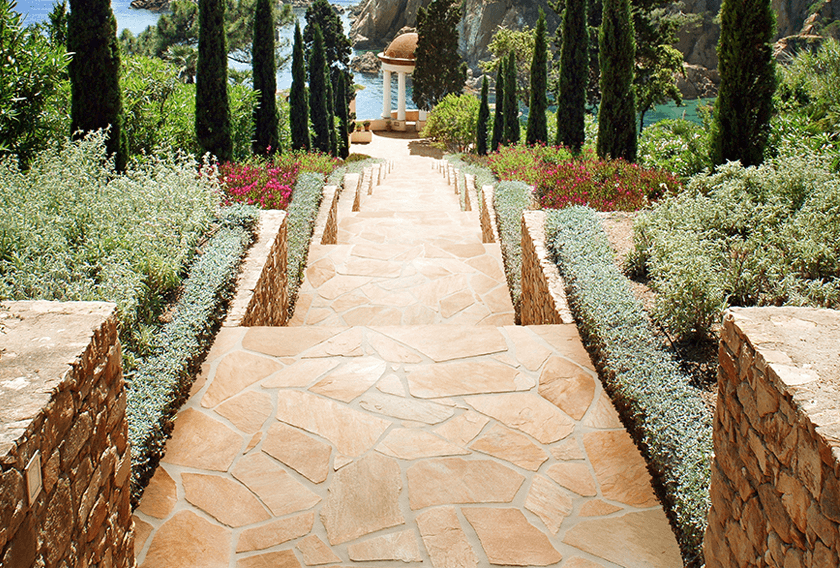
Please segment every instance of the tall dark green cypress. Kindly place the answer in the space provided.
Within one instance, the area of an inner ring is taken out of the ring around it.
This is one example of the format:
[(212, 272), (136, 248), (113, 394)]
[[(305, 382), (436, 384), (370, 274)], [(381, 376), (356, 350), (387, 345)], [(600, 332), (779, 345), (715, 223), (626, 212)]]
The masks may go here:
[(347, 158), (349, 154), (349, 142), (348, 138), (349, 132), (349, 110), (346, 98), (344, 94), (346, 91), (346, 74), (341, 72), (338, 76), (338, 84), (336, 87), (334, 96), (336, 115), (338, 119), (338, 156), (343, 159)]
[(302, 150), (309, 151), (310, 147), (309, 118), (309, 109), (306, 86), (306, 65), (304, 53), (304, 46), (299, 24), (296, 23), (294, 40), (292, 64), (292, 82), (289, 100), (290, 110), (291, 145), (293, 150)]
[(418, 43), (415, 52), (415, 69), (412, 75), (413, 87), (412, 98), (419, 109), (429, 111), (449, 93), (461, 94), (466, 80), (467, 68), (458, 52), (459, 40), (458, 26), (462, 17), (461, 3), (454, 0), (432, 0), (425, 8), (421, 6), (417, 11), (417, 24)]
[(774, 34), (775, 20), (770, 0), (724, 0), (721, 10), (721, 32), (718, 48), (719, 67), (721, 82), (715, 106), (711, 142), (711, 157), (713, 165), (738, 160), (745, 166), (761, 164), (768, 140), (769, 122), (773, 113), (773, 99), (776, 83), (771, 41)]
[(313, 129), (312, 148), (323, 153), (330, 153), (330, 145), (329, 107), (327, 97), (326, 73), (327, 73), (324, 42), (320, 27), (316, 22), (313, 26), (314, 41), (309, 64), (309, 114)]
[(327, 107), (328, 118), (327, 122), (330, 142), (329, 153), (334, 157), (338, 155), (338, 142), (335, 123), (335, 106), (334, 91), (329, 71), (325, 69), (325, 80)]
[(505, 83), (506, 79), (505, 68), (505, 63), (506, 59), (502, 58), (497, 69), (495, 95), (496, 100), (493, 129), (491, 144), (491, 151), (495, 152), (499, 150), (499, 147), (504, 138), (505, 118)]
[(489, 113), (488, 90), (488, 82), (485, 74), (482, 81), (481, 98), (476, 127), (476, 138), (477, 142), (476, 149), (478, 155), (486, 155), (488, 150), (487, 138), (488, 132)]
[(542, 9), (539, 9), (539, 16), (535, 31), (534, 53), (531, 64), (530, 75), (530, 93), (529, 114), (526, 132), (526, 143), (530, 145), (541, 143), (546, 143), (548, 139), (546, 118), (547, 102), (547, 44), (545, 24), (545, 15)]
[(128, 156), (126, 136), (122, 129), (124, 120), (122, 97), (119, 84), (120, 68), (120, 52), (116, 32), (116, 21), (111, 8), (110, 0), (70, 0), (71, 9), (67, 25), (67, 50), (74, 53), (68, 68), (71, 84), (71, 133), (75, 136), (110, 126), (106, 147), (108, 154), (113, 156), (116, 168), (120, 171), (124, 170)]
[(631, 17), (629, 0), (604, 0), (603, 5), (602, 23), (599, 32), (599, 48), (601, 100), (599, 110), (597, 153), (601, 158), (624, 159), (630, 162), (635, 162), (637, 152), (636, 107), (633, 83), (635, 60), (635, 44), (633, 22)]
[(514, 145), (518, 143), (520, 139), (519, 106), (519, 102), (517, 96), (517, 86), (515, 54), (512, 50), (508, 56), (505, 68), (505, 116), (504, 141), (505, 145)]
[(199, 0), (199, 28), (198, 57), (196, 71), (196, 115), (195, 126), (198, 143), (204, 150), (216, 156), (222, 162), (231, 160), (233, 151), (231, 132), (231, 123), (228, 94), (227, 53), (225, 25), (225, 10), (226, 0)]
[(558, 99), (556, 144), (570, 148), (575, 154), (579, 153), (585, 140), (585, 128), (586, 90), (589, 66), (588, 39), (586, 12), (587, 0), (567, 0), (563, 23)]
[(265, 154), (279, 152), (278, 115), (276, 103), (276, 76), (274, 18), (271, 0), (257, 0), (255, 9), (252, 51), (253, 86), (260, 93), (254, 112), (255, 133), (252, 149), (255, 154)]

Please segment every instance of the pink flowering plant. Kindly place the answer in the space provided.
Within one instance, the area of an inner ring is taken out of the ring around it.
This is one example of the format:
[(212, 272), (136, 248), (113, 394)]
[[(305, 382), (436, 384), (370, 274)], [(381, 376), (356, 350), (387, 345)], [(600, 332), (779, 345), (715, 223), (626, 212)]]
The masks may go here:
[(599, 211), (635, 211), (667, 194), (677, 193), (681, 187), (676, 177), (661, 170), (644, 168), (621, 160), (597, 160), (591, 152), (574, 159), (566, 148), (536, 146), (532, 147), (516, 146), (503, 149), (490, 157), (490, 166), (496, 176), (503, 180), (520, 180), (534, 186), (537, 200), (542, 209), (556, 209), (576, 205), (588, 206)]
[(256, 158), (244, 163), (227, 162), (217, 166), (223, 192), (223, 203), (227, 205), (235, 203), (254, 205), (264, 209), (286, 209), (291, 201), (294, 188), (299, 174), (303, 172), (315, 172), (329, 175), (339, 164), (340, 160), (321, 154), (295, 152), (274, 156), (269, 160)]

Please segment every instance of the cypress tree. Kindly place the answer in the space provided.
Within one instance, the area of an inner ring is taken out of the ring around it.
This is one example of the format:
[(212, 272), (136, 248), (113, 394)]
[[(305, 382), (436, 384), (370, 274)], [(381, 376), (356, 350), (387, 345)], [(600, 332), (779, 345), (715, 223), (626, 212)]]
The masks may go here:
[(348, 138), (349, 132), (349, 111), (347, 101), (344, 95), (346, 91), (346, 74), (341, 72), (338, 76), (338, 84), (336, 88), (334, 97), (336, 113), (338, 120), (338, 156), (343, 159), (347, 158), (349, 154), (349, 142)]
[(530, 93), (529, 114), (526, 132), (526, 143), (530, 145), (547, 142), (548, 137), (546, 120), (547, 100), (547, 46), (544, 11), (540, 8), (539, 16), (535, 31), (534, 53), (531, 64), (530, 75)]
[(412, 75), (413, 85), (412, 98), (419, 109), (428, 111), (449, 93), (461, 94), (466, 80), (467, 68), (458, 52), (459, 36), (457, 27), (461, 19), (460, 3), (450, 0), (433, 0), (426, 8), (420, 7), (416, 13), (418, 42), (415, 54), (415, 69)]
[(257, 0), (255, 8), (252, 53), (253, 87), (260, 93), (254, 112), (255, 133), (252, 149), (255, 154), (265, 154), (279, 151), (278, 116), (276, 104), (276, 76), (274, 18), (271, 0)]
[(486, 155), (488, 150), (487, 145), (487, 141), (489, 114), (488, 91), (488, 84), (486, 75), (484, 75), (482, 83), (481, 100), (477, 120), (477, 130), (476, 134), (477, 146), (477, 155)]
[(293, 52), (292, 67), (292, 82), (289, 100), (290, 110), (291, 144), (293, 150), (302, 150), (309, 151), (310, 147), (309, 120), (309, 108), (306, 87), (306, 67), (304, 53), (304, 46), (299, 24), (296, 22)]
[(229, 102), (227, 91), (228, 76), (227, 71), (227, 54), (225, 25), (225, 10), (226, 0), (199, 0), (199, 28), (198, 57), (196, 71), (196, 115), (195, 126), (198, 143), (204, 150), (216, 156), (218, 160), (223, 162), (231, 160), (233, 151), (232, 145)]
[(314, 43), (309, 63), (309, 114), (313, 128), (312, 148), (323, 153), (330, 153), (329, 112), (327, 98), (327, 89), (326, 80), (327, 76), (324, 43), (319, 24), (313, 24), (314, 32)]
[(325, 70), (325, 84), (326, 90), (327, 112), (328, 116), (327, 123), (329, 134), (329, 152), (333, 157), (337, 156), (338, 147), (338, 143), (335, 122), (335, 115), (334, 92), (332, 83), (330, 76), (329, 71)]
[(586, 23), (586, 8), (587, 0), (567, 0), (563, 23), (558, 99), (556, 144), (568, 147), (576, 154), (580, 152), (585, 139), (584, 123), (586, 103), (586, 89), (588, 77), (588, 35)]
[(504, 143), (507, 145), (514, 145), (518, 143), (520, 139), (519, 104), (517, 97), (516, 68), (515, 54), (512, 50), (509, 54), (505, 68), (505, 114)]
[(637, 150), (637, 135), (635, 115), (636, 106), (633, 83), (635, 59), (635, 46), (633, 22), (631, 18), (629, 0), (604, 0), (603, 5), (602, 23), (599, 33), (599, 48), (601, 100), (599, 110), (597, 153), (601, 158), (624, 159), (630, 162), (635, 162)]
[(110, 0), (70, 0), (71, 9), (67, 25), (67, 47), (69, 52), (74, 52), (68, 68), (71, 84), (71, 135), (80, 135), (103, 128), (110, 127), (106, 147), (108, 154), (114, 156), (115, 165), (119, 172), (124, 170), (128, 158), (127, 139), (122, 129), (124, 120), (122, 97), (119, 84), (120, 66), (120, 52), (116, 32), (116, 21), (111, 8)]
[(729, 160), (740, 160), (744, 166), (761, 164), (768, 139), (770, 119), (773, 113), (773, 97), (776, 84), (771, 42), (774, 33), (775, 21), (769, 0), (748, 1), (742, 0), (724, 0), (721, 10), (721, 32), (718, 48), (719, 65), (721, 84), (715, 106), (711, 143), (711, 158), (714, 166)]
[(497, 69), (495, 94), (496, 98), (494, 120), (491, 144), (491, 151), (496, 152), (502, 142), (504, 137), (505, 115), (505, 58), (502, 58)]

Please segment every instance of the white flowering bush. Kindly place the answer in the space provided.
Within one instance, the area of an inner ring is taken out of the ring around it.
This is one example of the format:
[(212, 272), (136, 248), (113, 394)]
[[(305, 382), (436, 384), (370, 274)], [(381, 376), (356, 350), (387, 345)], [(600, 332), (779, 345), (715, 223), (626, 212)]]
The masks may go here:
[(646, 167), (662, 169), (668, 171), (681, 178), (685, 179), (704, 170), (708, 164), (709, 154), (707, 133), (701, 125), (684, 119), (675, 119), (661, 121), (644, 129), (639, 138), (638, 162)]

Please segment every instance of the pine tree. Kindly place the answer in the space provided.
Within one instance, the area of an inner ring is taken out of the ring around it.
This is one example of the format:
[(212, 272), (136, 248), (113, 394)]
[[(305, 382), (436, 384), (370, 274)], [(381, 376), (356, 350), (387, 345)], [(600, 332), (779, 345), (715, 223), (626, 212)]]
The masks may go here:
[(630, 162), (635, 162), (637, 150), (637, 135), (635, 115), (636, 105), (633, 85), (635, 58), (635, 47), (633, 23), (631, 18), (629, 0), (604, 0), (603, 5), (602, 23), (599, 34), (599, 48), (601, 100), (599, 110), (597, 153), (601, 158), (624, 159)]
[(227, 54), (225, 28), (225, 0), (199, 0), (199, 27), (198, 58), (196, 70), (196, 115), (195, 126), (198, 143), (205, 151), (215, 155), (220, 162), (231, 161), (233, 150), (232, 144), (229, 103), (227, 89), (228, 78), (227, 69)]
[(415, 69), (412, 75), (413, 85), (413, 100), (419, 109), (429, 111), (449, 93), (461, 94), (466, 80), (467, 67), (458, 52), (459, 36), (457, 28), (461, 18), (461, 10), (454, 0), (433, 0), (426, 8), (420, 7), (417, 14), (417, 25), (418, 43), (415, 52)]
[(313, 129), (314, 136), (312, 142), (312, 148), (323, 153), (330, 153), (329, 112), (327, 100), (327, 73), (323, 38), (318, 24), (313, 24), (314, 32), (314, 44), (309, 63), (309, 114)]
[(329, 135), (329, 153), (334, 157), (338, 155), (338, 141), (335, 122), (335, 97), (331, 79), (328, 71), (325, 69), (325, 81), (327, 108), (327, 114), (328, 116), (327, 123)]
[(477, 130), (476, 135), (477, 145), (476, 149), (478, 155), (486, 155), (488, 151), (487, 142), (489, 115), (488, 90), (488, 83), (486, 75), (482, 79), (481, 100), (477, 120)]
[(116, 168), (120, 171), (124, 170), (128, 158), (127, 139), (122, 129), (124, 120), (122, 96), (119, 84), (120, 66), (120, 52), (116, 32), (116, 21), (111, 8), (110, 0), (71, 0), (71, 9), (67, 25), (68, 51), (75, 53), (68, 67), (71, 84), (71, 132), (74, 136), (103, 128), (110, 128), (106, 146), (108, 154), (113, 156)]
[(539, 9), (539, 16), (535, 31), (534, 54), (532, 60), (530, 72), (530, 93), (529, 114), (526, 132), (526, 143), (530, 145), (541, 143), (546, 143), (548, 139), (546, 118), (547, 102), (547, 45), (545, 23), (545, 15), (542, 9)]
[(309, 151), (310, 147), (309, 120), (309, 108), (306, 87), (306, 67), (304, 55), (304, 47), (299, 24), (296, 24), (293, 50), (292, 67), (292, 82), (289, 100), (290, 111), (291, 146), (293, 150), (302, 150)]
[(276, 76), (274, 18), (270, 0), (257, 0), (256, 8), (254, 16), (254, 25), (252, 51), (253, 87), (260, 93), (254, 112), (255, 133), (252, 147), (254, 154), (265, 154), (279, 151), (278, 116), (276, 104)]
[(580, 152), (585, 139), (584, 123), (586, 103), (586, 89), (588, 77), (588, 35), (586, 23), (586, 10), (587, 0), (567, 0), (563, 23), (558, 99), (556, 144), (568, 147), (576, 154)]
[(520, 139), (519, 106), (519, 102), (517, 98), (517, 89), (516, 66), (515, 54), (512, 50), (507, 59), (505, 67), (505, 98), (504, 141), (505, 145), (514, 145), (518, 143)]
[(349, 111), (346, 98), (341, 95), (346, 91), (345, 74), (338, 74), (339, 83), (336, 88), (334, 99), (335, 103), (336, 115), (338, 119), (338, 156), (343, 159), (347, 158), (349, 154), (349, 142), (348, 138), (349, 132)]
[(495, 94), (496, 98), (494, 120), (491, 147), (491, 151), (496, 152), (504, 139), (505, 117), (505, 79), (506, 75), (505, 68), (505, 58), (502, 58), (497, 70), (495, 85), (496, 83)]
[(728, 160), (740, 160), (744, 166), (760, 164), (763, 160), (763, 153), (767, 144), (770, 119), (773, 113), (773, 99), (776, 83), (771, 41), (774, 33), (775, 21), (769, 0), (748, 1), (742, 0), (724, 0), (721, 10), (721, 32), (718, 48), (719, 67), (721, 83), (715, 106), (711, 142), (711, 158), (714, 165), (721, 164)]

